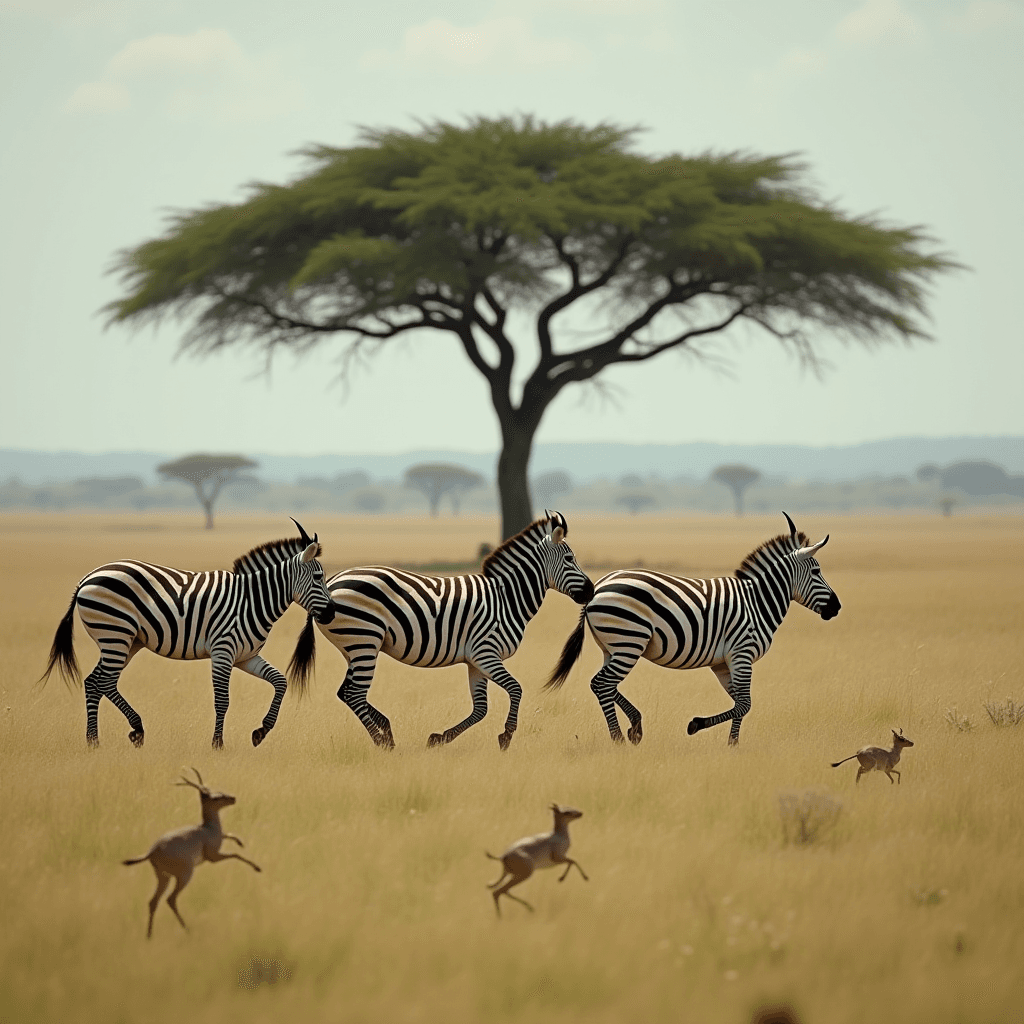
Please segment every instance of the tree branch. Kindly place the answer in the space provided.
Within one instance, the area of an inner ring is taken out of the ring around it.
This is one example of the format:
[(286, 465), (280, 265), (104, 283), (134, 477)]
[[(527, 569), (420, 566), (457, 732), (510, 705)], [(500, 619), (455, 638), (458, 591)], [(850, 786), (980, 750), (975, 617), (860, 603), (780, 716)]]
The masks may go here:
[(537, 329), (542, 364), (537, 368), (546, 373), (548, 368), (547, 361), (554, 358), (550, 327), (550, 323), (554, 316), (582, 297), (604, 286), (609, 282), (621, 265), (633, 240), (632, 235), (626, 235), (622, 239), (615, 255), (603, 271), (589, 282), (583, 284), (580, 273), (579, 261), (565, 250), (565, 239), (552, 237), (551, 241), (562, 263), (570, 269), (572, 285), (566, 292), (554, 299), (543, 308), (538, 316)]

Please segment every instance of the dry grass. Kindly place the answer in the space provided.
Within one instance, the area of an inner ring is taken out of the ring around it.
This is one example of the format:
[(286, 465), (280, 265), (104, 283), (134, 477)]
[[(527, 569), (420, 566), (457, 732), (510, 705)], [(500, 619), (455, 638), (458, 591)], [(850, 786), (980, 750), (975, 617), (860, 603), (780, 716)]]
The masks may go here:
[[(646, 715), (642, 746), (613, 747), (587, 682), (600, 660), (590, 640), (571, 680), (557, 695), (539, 689), (577, 615), (569, 600), (551, 595), (511, 666), (526, 690), (520, 729), (507, 755), (496, 749), (506, 702), (495, 689), (489, 718), (448, 748), (426, 750), (426, 735), (461, 718), (469, 703), (464, 669), (422, 672), (382, 660), (373, 694), (396, 728), (397, 752), (379, 752), (335, 694), (342, 662), (323, 644), (311, 699), (285, 701), (278, 727), (257, 751), (246, 738), (270, 701), (270, 687), (236, 672), (223, 754), (209, 750), (213, 713), (208, 667), (139, 656), (124, 676), (123, 691), (147, 722), (146, 748), (130, 748), (125, 720), (107, 703), (100, 710), (101, 749), (85, 750), (83, 694), (55, 683), (32, 687), (79, 576), (109, 558), (130, 555), (181, 566), (224, 566), (252, 544), (287, 533), (283, 519), (226, 519), (212, 535), (196, 529), (195, 517), (101, 516), (0, 518), (2, 653), (0, 683), (0, 1020), (129, 1022), (424, 1021), (578, 1022), (749, 1021), (757, 1008), (784, 1007), (793, 1020), (847, 1024), (896, 1006), (905, 1021), (1017, 1022), (1024, 1002), (1023, 751), (1017, 729), (950, 730), (942, 711), (1021, 689), (1024, 530), (1010, 517), (804, 517), (800, 528), (833, 537), (821, 560), (845, 607), (832, 623), (794, 607), (769, 655), (754, 668), (753, 705), (737, 749), (727, 748), (725, 727), (686, 737), (687, 720), (728, 706), (711, 672), (672, 673), (641, 664), (623, 688)], [(781, 529), (781, 518), (606, 518), (574, 519), (570, 542), (590, 565), (661, 565), (704, 574), (731, 570), (752, 546)], [(197, 819), (195, 794), (169, 785), (192, 763), (209, 783), (239, 797), (222, 816), (264, 874), (230, 863), (203, 866), (181, 898), (188, 936), (162, 905), (149, 943), (143, 937), (153, 873), (118, 861), (145, 852), (154, 835)], [(316, 519), (329, 568), (371, 561), (462, 561), (495, 532), (493, 521)], [(494, 871), (482, 850), (548, 827), (552, 800), (582, 808), (572, 847), (592, 881), (540, 872), (521, 889), (537, 913), (511, 906), (498, 922), (487, 888)], [(779, 826), (779, 792), (831, 792), (843, 815), (822, 842), (785, 846)], [(916, 742), (900, 763), (907, 785), (829, 767), (829, 763), (900, 728)], [(270, 639), (268, 659), (283, 667), (302, 622), (294, 608)], [(80, 630), (76, 648), (88, 668), (96, 651)]]

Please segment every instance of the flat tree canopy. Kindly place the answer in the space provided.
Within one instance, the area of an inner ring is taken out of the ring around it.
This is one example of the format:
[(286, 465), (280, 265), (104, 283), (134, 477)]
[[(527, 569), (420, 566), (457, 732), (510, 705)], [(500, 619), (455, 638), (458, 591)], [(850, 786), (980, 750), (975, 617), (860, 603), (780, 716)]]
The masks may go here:
[(416, 464), (405, 471), (405, 486), (419, 491), (427, 497), (432, 518), (437, 516), (440, 499), (447, 493), (451, 496), (453, 514), (459, 515), (462, 494), (466, 491), (484, 484), (484, 479), (480, 474), (458, 465), (440, 463)]
[(745, 491), (762, 477), (760, 472), (753, 468), (737, 464), (728, 464), (717, 467), (711, 474), (711, 478), (729, 488), (733, 492), (736, 514), (739, 516), (743, 514), (743, 503)]
[(213, 529), (213, 507), (224, 485), (235, 478), (241, 469), (256, 467), (257, 463), (241, 455), (196, 453), (159, 465), (156, 470), (165, 478), (182, 480), (191, 484), (206, 514), (206, 529)]
[[(301, 349), (339, 335), (349, 352), (425, 327), (452, 333), (487, 384), (503, 436), (497, 474), (506, 537), (532, 519), (527, 474), (531, 444), (546, 408), (566, 385), (593, 381), (609, 365), (645, 361), (671, 350), (698, 350), (701, 342), (743, 320), (813, 360), (813, 330), (822, 328), (863, 343), (924, 338), (925, 286), (935, 273), (956, 267), (921, 228), (885, 225), (875, 216), (846, 216), (803, 183), (804, 165), (791, 155), (763, 156), (741, 153), (647, 156), (632, 149), (637, 130), (608, 124), (548, 123), (526, 117), (426, 123), (417, 132), (367, 128), (353, 147), (312, 146), (305, 151), (309, 171), (288, 185), (253, 184), (246, 201), (175, 213), (164, 236), (120, 253), (114, 269), (122, 274), (125, 296), (107, 307), (112, 321), (142, 323), (178, 313), (190, 321), (182, 346), (198, 354), (245, 343), (269, 352), (280, 346)], [(576, 310), (600, 333), (596, 341), (582, 345), (565, 330)], [(508, 320), (513, 311), (531, 318), (530, 337), (513, 337)]]

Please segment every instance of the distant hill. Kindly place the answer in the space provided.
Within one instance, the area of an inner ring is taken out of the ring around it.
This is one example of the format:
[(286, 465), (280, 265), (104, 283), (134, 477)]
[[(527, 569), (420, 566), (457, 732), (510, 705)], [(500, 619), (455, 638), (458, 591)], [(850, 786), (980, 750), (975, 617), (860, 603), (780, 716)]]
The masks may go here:
[[(922, 464), (946, 465), (965, 460), (989, 460), (1012, 474), (1024, 474), (1024, 437), (895, 438), (849, 446), (723, 444), (704, 442), (673, 445), (634, 445), (605, 442), (537, 444), (531, 464), (531, 474), (562, 468), (579, 483), (602, 478), (615, 480), (627, 473), (702, 480), (722, 463), (746, 463), (772, 479), (833, 481), (862, 479), (871, 476), (909, 476)], [(259, 463), (256, 475), (267, 481), (292, 483), (301, 478), (326, 477), (361, 469), (377, 480), (400, 479), (409, 466), (423, 462), (450, 462), (464, 465), (493, 480), (497, 454), (446, 450), (418, 450), (399, 454), (273, 455), (245, 452)], [(155, 467), (182, 452), (111, 452), (96, 454), (68, 451), (54, 452), (0, 448), (0, 484), (13, 477), (28, 485), (64, 482), (88, 478), (138, 476), (148, 483), (156, 482)]]

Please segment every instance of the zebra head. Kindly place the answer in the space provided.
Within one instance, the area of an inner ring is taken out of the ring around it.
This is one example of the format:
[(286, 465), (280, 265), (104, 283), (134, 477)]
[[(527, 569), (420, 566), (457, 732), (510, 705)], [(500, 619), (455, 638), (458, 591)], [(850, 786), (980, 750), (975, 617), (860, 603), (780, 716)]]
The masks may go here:
[(815, 545), (799, 546), (796, 528), (788, 514), (784, 513), (791, 529), (791, 539), (795, 547), (790, 557), (794, 567), (794, 575), (792, 599), (820, 615), (822, 619), (828, 620), (836, 616), (841, 608), (841, 604), (836, 594), (824, 578), (815, 555), (828, 541), (829, 535)]
[(592, 581), (580, 567), (572, 550), (565, 541), (568, 528), (565, 520), (561, 513), (545, 510), (551, 529), (539, 542), (540, 551), (548, 588), (556, 589), (581, 605), (585, 605), (594, 597), (594, 587)]
[(292, 589), (292, 597), (295, 602), (303, 607), (309, 615), (322, 624), (328, 624), (334, 617), (337, 607), (325, 585), (324, 570), (318, 558), (322, 550), (316, 533), (311, 539), (301, 525), (293, 519), (300, 531), (301, 539), (307, 546), (293, 558)]

